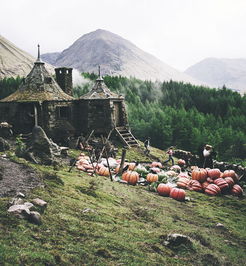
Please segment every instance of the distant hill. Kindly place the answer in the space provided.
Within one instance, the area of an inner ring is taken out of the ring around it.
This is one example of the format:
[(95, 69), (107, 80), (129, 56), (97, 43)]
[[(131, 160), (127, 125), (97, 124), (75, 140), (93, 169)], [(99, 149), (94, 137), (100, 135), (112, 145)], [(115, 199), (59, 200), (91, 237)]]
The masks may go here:
[(201, 83), (164, 63), (155, 57), (143, 51), (127, 40), (115, 34), (105, 30), (99, 29), (95, 31), (84, 35), (73, 43), (71, 46), (60, 53), (50, 53), (41, 55), (43, 60), (53, 65), (71, 67), (75, 68), (82, 72), (97, 72), (98, 65), (101, 65), (101, 67), (103, 74), (116, 75), (120, 75), (128, 77), (133, 76), (140, 79), (147, 80), (149, 79), (154, 80), (169, 80), (189, 82), (196, 84)]
[(210, 85), (214, 87), (221, 87), (224, 85), (229, 88), (240, 92), (241, 93), (246, 93), (246, 59), (230, 59), (206, 58), (200, 62), (188, 68), (185, 73)]
[[(0, 79), (3, 79), (5, 77), (16, 77), (18, 76), (22, 77), (27, 75), (31, 70), (33, 66), (33, 64), (36, 60), (36, 58), (35, 58), (26, 52), (22, 50), (17, 47), (7, 39), (0, 35)], [(51, 66), (47, 65), (47, 69), (52, 72), (53, 72), (53, 68)]]

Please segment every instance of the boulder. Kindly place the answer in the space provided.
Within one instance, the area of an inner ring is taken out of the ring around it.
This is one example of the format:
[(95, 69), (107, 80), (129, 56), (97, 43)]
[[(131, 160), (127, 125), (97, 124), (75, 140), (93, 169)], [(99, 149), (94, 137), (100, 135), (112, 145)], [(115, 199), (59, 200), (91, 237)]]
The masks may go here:
[(43, 208), (47, 207), (47, 202), (39, 198), (36, 198), (32, 200), (32, 202), (33, 204)]
[(61, 156), (61, 150), (59, 146), (50, 139), (49, 139), (44, 131), (41, 127), (37, 126), (35, 126), (32, 131), (32, 135), (30, 140), (27, 144), (27, 146), (25, 152), (25, 158), (39, 164), (50, 165), (52, 165), (56, 160), (56, 158)]
[(28, 217), (30, 213), (29, 207), (27, 205), (23, 204), (19, 205), (12, 205), (8, 210), (8, 212), (20, 218), (24, 218), (23, 219)]
[(164, 245), (172, 247), (176, 246), (174, 247), (176, 247), (182, 244), (189, 246), (193, 245), (192, 244), (192, 243), (191, 239), (187, 236), (180, 234), (174, 234), (176, 233), (167, 235), (166, 241), (164, 241)]
[(36, 211), (31, 211), (28, 217), (28, 221), (37, 225), (41, 225), (42, 224), (41, 217), (40, 213)]

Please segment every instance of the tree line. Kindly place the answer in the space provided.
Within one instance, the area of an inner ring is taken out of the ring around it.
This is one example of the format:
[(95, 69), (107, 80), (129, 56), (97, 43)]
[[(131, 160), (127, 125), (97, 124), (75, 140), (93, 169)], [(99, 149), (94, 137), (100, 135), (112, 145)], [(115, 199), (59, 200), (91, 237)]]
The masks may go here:
[[(236, 92), (226, 88), (225, 86), (221, 89), (213, 89), (201, 86), (197, 86), (185, 83), (172, 81), (162, 82), (143, 81), (133, 78), (105, 76), (104, 80), (107, 86), (113, 91), (124, 95), (126, 100), (130, 127), (133, 133), (138, 139), (143, 140), (148, 136), (152, 139), (150, 144), (161, 149), (166, 149), (170, 146), (174, 146), (178, 148), (197, 153), (199, 148), (206, 143), (213, 145), (218, 154), (218, 159), (234, 162), (242, 162), (246, 157), (246, 95), (243, 96)], [(78, 97), (85, 93), (85, 85), (81, 88), (77, 87), (75, 91)], [(84, 77), (94, 81), (98, 76), (94, 74), (84, 73)]]
[[(236, 92), (223, 87), (222, 89), (213, 89), (201, 86), (196, 86), (186, 83), (170, 81), (166, 82), (160, 82), (144, 81), (133, 78), (129, 78), (118, 76), (105, 76), (104, 80), (107, 86), (113, 91), (125, 96), (130, 127), (133, 133), (138, 139), (143, 140), (149, 136), (151, 139), (151, 145), (162, 149), (166, 149), (170, 146), (174, 146), (178, 148), (197, 153), (199, 147), (207, 143), (213, 145), (218, 154), (218, 159), (233, 162), (242, 162), (246, 157), (246, 95), (243, 96)], [(23, 79), (19, 78), (6, 78), (0, 81), (0, 99), (5, 97), (15, 91)], [(74, 96), (79, 97), (89, 91), (92, 83), (98, 76), (93, 73), (83, 73), (82, 76), (88, 80), (79, 86), (74, 87)]]

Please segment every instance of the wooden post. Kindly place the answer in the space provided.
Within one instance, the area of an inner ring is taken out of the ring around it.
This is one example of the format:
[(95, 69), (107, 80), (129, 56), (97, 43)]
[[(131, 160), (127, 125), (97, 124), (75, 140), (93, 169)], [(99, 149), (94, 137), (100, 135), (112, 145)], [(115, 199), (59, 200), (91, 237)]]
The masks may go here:
[(124, 165), (126, 154), (126, 150), (124, 147), (122, 150), (121, 162), (119, 171), (119, 175), (123, 174), (122, 173), (122, 172)]
[(108, 156), (107, 149), (105, 149), (106, 157), (106, 159), (109, 171), (110, 176), (110, 180), (113, 181), (113, 179), (110, 167), (108, 159)]

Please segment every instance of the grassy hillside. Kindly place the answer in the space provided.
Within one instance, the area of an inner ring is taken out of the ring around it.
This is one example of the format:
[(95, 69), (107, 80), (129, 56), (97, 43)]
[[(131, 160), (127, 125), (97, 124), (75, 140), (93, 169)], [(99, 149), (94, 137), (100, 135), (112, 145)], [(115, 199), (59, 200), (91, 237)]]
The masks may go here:
[[(148, 191), (147, 187), (137, 186), (130, 186), (111, 181), (104, 177), (93, 177), (74, 169), (69, 174), (67, 166), (61, 167), (58, 171), (54, 171), (52, 167), (36, 166), (29, 163), (27, 164), (40, 170), (44, 179), (45, 187), (33, 190), (28, 196), (29, 201), (37, 196), (48, 202), (48, 206), (42, 215), (43, 224), (38, 226), (11, 216), (7, 213), (8, 198), (0, 198), (0, 265), (245, 265), (246, 257), (246, 198), (238, 199), (232, 196), (210, 197), (200, 193), (192, 192), (187, 192), (191, 200), (186, 202), (180, 202), (167, 198), (159, 196), (155, 193)], [(192, 245), (188, 247), (183, 245), (175, 248), (168, 248), (163, 244), (168, 233), (180, 233), (192, 237)], [(133, 150), (127, 153), (129, 160), (140, 159), (140, 154)], [(216, 223), (222, 223), (226, 229), (217, 228)]]

